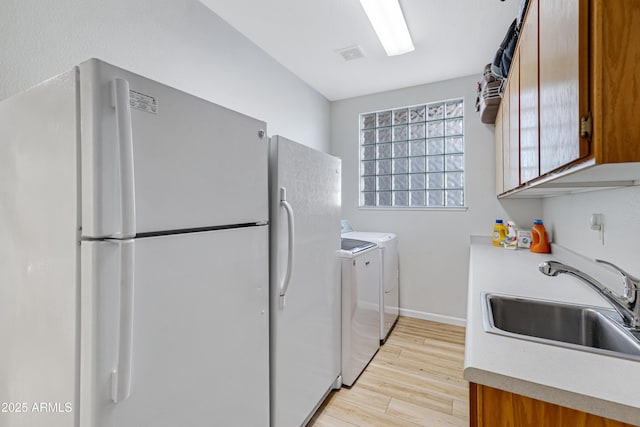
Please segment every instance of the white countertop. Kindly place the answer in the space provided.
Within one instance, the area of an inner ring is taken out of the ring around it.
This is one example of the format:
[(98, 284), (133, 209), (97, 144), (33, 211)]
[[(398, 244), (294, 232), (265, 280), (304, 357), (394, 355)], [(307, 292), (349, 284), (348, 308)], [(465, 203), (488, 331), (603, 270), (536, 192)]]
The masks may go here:
[(601, 273), (614, 279), (605, 283), (622, 283), (621, 278), (612, 273), (599, 271), (599, 267), (569, 251), (554, 245), (552, 254), (538, 254), (523, 250), (509, 250), (492, 246), (489, 237), (475, 237), (471, 238), (464, 376), (466, 380), (632, 424), (640, 425), (640, 362), (528, 341), (485, 332), (482, 319), (481, 292), (487, 292), (605, 307), (610, 307), (607, 302), (594, 291), (574, 277), (562, 274), (556, 277), (548, 277), (539, 272), (537, 267), (540, 262), (550, 259), (557, 259), (582, 269), (602, 280)]

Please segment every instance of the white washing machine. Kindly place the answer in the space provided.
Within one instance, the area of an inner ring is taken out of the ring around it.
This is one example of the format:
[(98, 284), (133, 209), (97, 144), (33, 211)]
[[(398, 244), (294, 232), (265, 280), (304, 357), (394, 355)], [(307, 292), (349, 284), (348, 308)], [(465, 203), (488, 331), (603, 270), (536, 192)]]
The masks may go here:
[(399, 315), (399, 278), (398, 255), (398, 241), (397, 237), (394, 233), (376, 232), (366, 232), (354, 231), (348, 220), (342, 220), (342, 238), (356, 239), (373, 242), (378, 244), (378, 251), (380, 259), (380, 286), (379, 293), (380, 309), (379, 313), (380, 319), (380, 330), (379, 335), (381, 344), (385, 341), (396, 322)]
[(344, 385), (351, 386), (362, 372), (379, 349), (379, 257), (376, 243), (365, 241), (343, 238), (340, 254), (341, 259), (342, 289), (342, 381)]

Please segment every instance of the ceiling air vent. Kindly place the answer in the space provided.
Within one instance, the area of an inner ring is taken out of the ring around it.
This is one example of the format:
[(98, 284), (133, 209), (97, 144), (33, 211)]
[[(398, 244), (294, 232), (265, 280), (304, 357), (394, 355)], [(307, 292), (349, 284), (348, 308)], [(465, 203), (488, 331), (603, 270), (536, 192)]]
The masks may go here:
[(344, 48), (336, 50), (337, 54), (338, 53), (347, 61), (353, 60), (364, 57), (365, 55), (360, 46), (355, 45)]

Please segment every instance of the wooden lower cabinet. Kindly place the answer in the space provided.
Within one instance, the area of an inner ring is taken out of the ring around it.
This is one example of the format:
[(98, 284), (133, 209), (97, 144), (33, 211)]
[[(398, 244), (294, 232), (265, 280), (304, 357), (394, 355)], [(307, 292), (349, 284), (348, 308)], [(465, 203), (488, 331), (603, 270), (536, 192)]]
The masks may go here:
[(470, 382), (470, 427), (589, 427), (632, 427), (632, 425), (594, 415), (527, 397), (498, 389)]

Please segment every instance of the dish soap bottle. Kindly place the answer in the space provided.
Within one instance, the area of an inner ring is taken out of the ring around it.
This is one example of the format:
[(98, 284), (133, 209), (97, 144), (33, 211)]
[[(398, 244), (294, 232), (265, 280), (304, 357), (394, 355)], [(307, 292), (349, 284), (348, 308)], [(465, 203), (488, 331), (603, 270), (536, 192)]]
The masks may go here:
[(533, 225), (531, 232), (531, 240), (530, 251), (538, 253), (550, 253), (550, 248), (547, 233), (542, 221), (541, 219), (535, 219)]
[(504, 225), (502, 219), (496, 219), (496, 221), (493, 230), (492, 238), (492, 242), (493, 246), (500, 246), (504, 240), (507, 233), (507, 229)]

